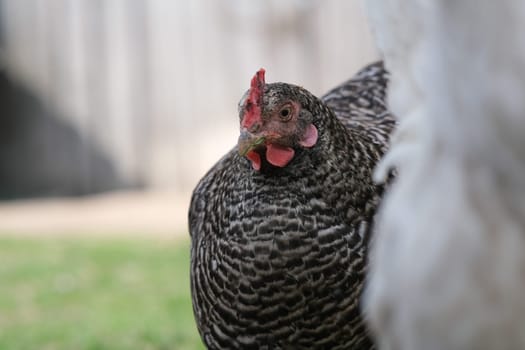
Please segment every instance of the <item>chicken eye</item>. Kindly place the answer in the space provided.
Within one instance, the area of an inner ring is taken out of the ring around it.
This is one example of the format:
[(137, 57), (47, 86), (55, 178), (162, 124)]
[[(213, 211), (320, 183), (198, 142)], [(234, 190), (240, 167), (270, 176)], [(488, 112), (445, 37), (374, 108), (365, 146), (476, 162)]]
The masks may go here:
[(281, 120), (286, 121), (290, 120), (292, 115), (292, 111), (290, 107), (288, 106), (284, 107), (280, 110), (280, 116)]

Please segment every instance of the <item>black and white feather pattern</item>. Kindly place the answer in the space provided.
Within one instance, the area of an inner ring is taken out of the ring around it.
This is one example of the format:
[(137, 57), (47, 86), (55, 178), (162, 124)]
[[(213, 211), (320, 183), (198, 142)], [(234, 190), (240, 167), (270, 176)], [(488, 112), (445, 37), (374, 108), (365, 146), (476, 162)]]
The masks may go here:
[(208, 349), (369, 349), (373, 348), (359, 310), (360, 295), (367, 265), (367, 253), (375, 212), (384, 189), (372, 182), (373, 169), (387, 147), (389, 133), (395, 123), (385, 107), (386, 73), (379, 62), (366, 68), (353, 79), (333, 90), (321, 100), (300, 87), (281, 83), (269, 84), (264, 93), (269, 96), (286, 95), (294, 98), (315, 117), (313, 122), (319, 131), (319, 139), (315, 147), (307, 150), (298, 150), (294, 159), (284, 168), (264, 168), (259, 173), (253, 170), (248, 160), (240, 156), (235, 148), (223, 157), (203, 178), (194, 191), (189, 212), (189, 224), (192, 241), (191, 256), (191, 283), (194, 313), (201, 336)]

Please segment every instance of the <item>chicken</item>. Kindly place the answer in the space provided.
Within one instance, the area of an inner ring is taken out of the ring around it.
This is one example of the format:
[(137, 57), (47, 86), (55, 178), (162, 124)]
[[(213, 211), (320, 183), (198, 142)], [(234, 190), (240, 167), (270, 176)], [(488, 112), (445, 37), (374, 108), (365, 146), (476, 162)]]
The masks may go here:
[(209, 349), (367, 349), (374, 348), (360, 314), (359, 301), (367, 264), (367, 250), (373, 227), (373, 218), (385, 187), (373, 184), (372, 173), (375, 165), (387, 148), (389, 134), (395, 123), (385, 106), (387, 74), (380, 62), (364, 68), (352, 79), (336, 88), (320, 99), (301, 87), (283, 83), (265, 84), (263, 69), (256, 73), (247, 92), (239, 103), (240, 133), (238, 145), (223, 157), (203, 178), (194, 190), (189, 213), (189, 225), (192, 242), (191, 253), (191, 285), (194, 314), (203, 341)]
[(400, 175), (381, 204), (381, 214), (377, 221), (378, 234), (371, 252), (365, 303), (369, 320), (381, 350), (508, 350), (525, 349), (525, 97), (525, 42), (519, 34), (525, 32), (525, 2), (512, 0), (491, 1), (487, 0), (439, 1), (411, 0), (366, 0), (384, 58), (392, 74), (389, 86), (389, 107), (400, 121), (390, 149), (381, 168), (395, 166)]

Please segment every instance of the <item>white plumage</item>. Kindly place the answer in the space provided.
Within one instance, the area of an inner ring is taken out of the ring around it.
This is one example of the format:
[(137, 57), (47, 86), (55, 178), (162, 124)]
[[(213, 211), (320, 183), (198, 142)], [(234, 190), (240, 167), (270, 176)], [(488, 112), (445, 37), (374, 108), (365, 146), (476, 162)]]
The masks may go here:
[(441, 1), (405, 0), (368, 0), (366, 4), (378, 42), (392, 75), (390, 106), (401, 122), (397, 137), (379, 172), (396, 165), (400, 174), (384, 204), (375, 245), (371, 259), (371, 269), (365, 307), (382, 349), (424, 350), (455, 349), (525, 349), (525, 39), (525, 2), (509, 0), (496, 1), (486, 0)]

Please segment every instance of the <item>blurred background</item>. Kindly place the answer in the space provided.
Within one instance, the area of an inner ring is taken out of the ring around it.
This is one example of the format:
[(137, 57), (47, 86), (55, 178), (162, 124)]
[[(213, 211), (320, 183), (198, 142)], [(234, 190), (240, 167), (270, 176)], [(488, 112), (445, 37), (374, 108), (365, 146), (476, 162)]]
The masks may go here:
[(191, 191), (205, 171), (235, 144), (238, 131), (237, 103), (255, 71), (263, 66), (267, 71), (267, 81), (283, 81), (299, 84), (319, 95), (353, 75), (360, 67), (378, 58), (358, 0), (273, 0), (269, 1), (207, 0), (0, 0), (0, 281), (0, 349), (176, 349), (199, 348), (191, 312), (187, 272), (188, 257), (187, 210)]

